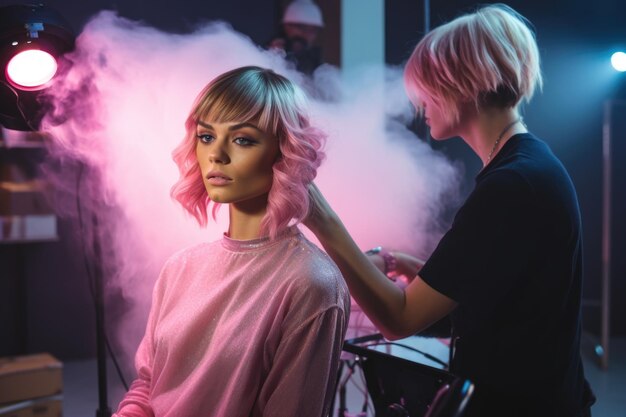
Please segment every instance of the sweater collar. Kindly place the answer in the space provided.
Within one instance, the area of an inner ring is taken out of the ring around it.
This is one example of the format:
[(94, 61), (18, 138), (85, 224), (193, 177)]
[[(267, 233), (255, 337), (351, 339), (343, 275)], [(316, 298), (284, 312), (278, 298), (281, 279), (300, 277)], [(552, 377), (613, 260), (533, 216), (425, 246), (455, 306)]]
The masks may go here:
[(269, 236), (248, 240), (238, 240), (230, 238), (225, 232), (222, 239), (222, 246), (229, 251), (238, 252), (243, 252), (263, 249), (274, 245), (282, 241), (300, 233), (299, 229), (295, 226), (290, 226), (279, 233), (273, 241)]

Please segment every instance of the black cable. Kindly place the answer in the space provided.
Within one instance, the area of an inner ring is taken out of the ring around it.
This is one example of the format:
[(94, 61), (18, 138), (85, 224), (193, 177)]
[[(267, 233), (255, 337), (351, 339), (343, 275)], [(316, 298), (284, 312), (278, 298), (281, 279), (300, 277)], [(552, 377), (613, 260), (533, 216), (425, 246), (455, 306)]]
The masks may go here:
[[(26, 124), (29, 129), (33, 131), (39, 130), (32, 125), (30, 121), (26, 116), (24, 110), (22, 109), (20, 97), (18, 92), (14, 89), (12, 85), (1, 79), (0, 82), (4, 85), (15, 95), (16, 101), (16, 107), (20, 114), (20, 115)], [(12, 116), (5, 113), (1, 113), (6, 116), (10, 117)]]
[[(80, 195), (80, 189), (84, 168), (84, 163), (81, 161), (79, 165), (79, 169), (76, 182), (76, 199), (77, 215), (79, 223), (79, 227), (81, 238), (82, 248), (83, 246), (82, 254), (83, 262), (88, 276), (90, 293), (95, 307), (97, 303), (95, 292), (95, 280), (93, 274), (92, 267), (88, 261), (85, 252), (86, 245), (83, 239), (85, 235), (85, 231), (82, 214)], [(127, 392), (130, 389), (124, 377), (123, 373), (114, 353), (105, 331), (104, 338), (107, 349), (116, 369), (118, 375)], [(95, 234), (93, 238), (97, 238)]]
[(120, 379), (126, 390), (127, 392), (129, 389), (129, 387), (123, 375), (123, 373), (114, 353), (109, 341), (108, 337), (105, 334), (105, 341), (106, 345), (115, 367), (118, 375)]
[(347, 342), (354, 345), (362, 344), (367, 342), (374, 341), (383, 340), (384, 336), (380, 333), (373, 333), (375, 334), (371, 334), (354, 338), (350, 339), (345, 342)]
[(371, 399), (368, 392), (367, 383), (361, 361), (357, 361), (359, 362), (354, 364), (357, 366), (358, 364), (360, 378), (364, 388), (359, 387), (355, 381), (352, 381), (354, 385), (364, 396), (364, 402), (361, 408), (361, 412), (367, 414), (369, 410), (373, 410), (373, 405), (370, 406), (370, 401)]
[(388, 345), (401, 347), (409, 350), (413, 351), (422, 355), (428, 359), (441, 365), (447, 368), (448, 364), (436, 357), (413, 347), (399, 343), (393, 342), (376, 342), (369, 345), (367, 347), (375, 346)]

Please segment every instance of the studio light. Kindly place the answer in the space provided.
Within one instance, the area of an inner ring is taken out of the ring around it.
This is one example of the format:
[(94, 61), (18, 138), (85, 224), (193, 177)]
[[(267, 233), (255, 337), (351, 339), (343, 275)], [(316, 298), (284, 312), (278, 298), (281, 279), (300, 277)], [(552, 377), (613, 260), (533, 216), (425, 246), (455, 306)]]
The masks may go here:
[(611, 63), (613, 67), (616, 71), (622, 72), (626, 72), (626, 53), (619, 51), (620, 52), (615, 52), (611, 57)]
[(7, 79), (11, 84), (17, 88), (27, 90), (36, 90), (44, 88), (47, 83), (53, 78), (57, 70), (57, 63), (55, 58), (48, 52), (37, 49), (33, 49), (20, 52), (10, 59), (6, 67), (6, 73)]
[(13, 5), (0, 7), (0, 123), (6, 128), (17, 130), (36, 130), (43, 108), (39, 99), (40, 91), (48, 87), (59, 69), (58, 57), (74, 48), (75, 37), (71, 28), (58, 12), (41, 4), (35, 5)]

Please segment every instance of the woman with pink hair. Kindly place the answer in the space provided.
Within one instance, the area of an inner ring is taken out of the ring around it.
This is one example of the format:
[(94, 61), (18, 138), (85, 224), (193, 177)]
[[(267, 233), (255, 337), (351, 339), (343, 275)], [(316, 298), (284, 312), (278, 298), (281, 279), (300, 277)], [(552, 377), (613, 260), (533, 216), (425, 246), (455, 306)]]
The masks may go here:
[(228, 204), (230, 227), (221, 240), (184, 249), (169, 259), (156, 282), (146, 331), (135, 358), (137, 376), (115, 415), (120, 417), (277, 416), (325, 416), (329, 412), (348, 315), (350, 298), (339, 271), (334, 262), (300, 233), (296, 225), (307, 215), (309, 208), (308, 186), (314, 178), (324, 155), (321, 149), (325, 135), (309, 123), (304, 93), (286, 78), (270, 70), (257, 67), (242, 67), (223, 74), (209, 83), (199, 95), (186, 122), (187, 135), (173, 153), (180, 172), (180, 180), (172, 187), (172, 196), (204, 226), (208, 220), (208, 207), (212, 204), (214, 214), (218, 204)]
[(474, 382), (475, 389), (464, 416), (588, 417), (594, 398), (586, 382), (580, 355), (582, 260), (581, 219), (575, 190), (567, 171), (545, 143), (530, 132), (520, 116), (519, 103), (529, 100), (542, 83), (538, 47), (527, 20), (509, 7), (501, 4), (486, 6), (432, 30), (418, 43), (405, 67), (405, 87), (416, 108), (423, 114), (435, 141), (460, 136), (484, 163), (477, 176), (475, 188), (457, 214), (451, 227), (424, 265), (406, 255), (376, 250), (378, 264), (384, 264), (386, 272), (397, 267), (415, 278), (404, 290), (396, 286), (363, 255), (315, 185), (310, 188), (315, 207), (307, 223), (341, 269), (353, 297), (387, 338), (397, 339), (419, 332), (449, 314), (453, 326), (451, 371)]

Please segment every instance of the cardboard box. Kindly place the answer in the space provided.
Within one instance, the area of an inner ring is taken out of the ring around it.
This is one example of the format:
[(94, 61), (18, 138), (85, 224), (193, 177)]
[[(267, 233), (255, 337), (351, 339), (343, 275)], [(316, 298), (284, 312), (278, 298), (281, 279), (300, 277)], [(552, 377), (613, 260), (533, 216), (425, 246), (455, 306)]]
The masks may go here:
[(49, 354), (44, 353), (32, 355), (0, 358), (0, 404), (13, 403), (36, 398), (54, 396), (62, 393), (62, 363)]
[(54, 396), (52, 397), (46, 397), (38, 399), (25, 401), (6, 405), (0, 405), (0, 417), (62, 417), (62, 396)]

